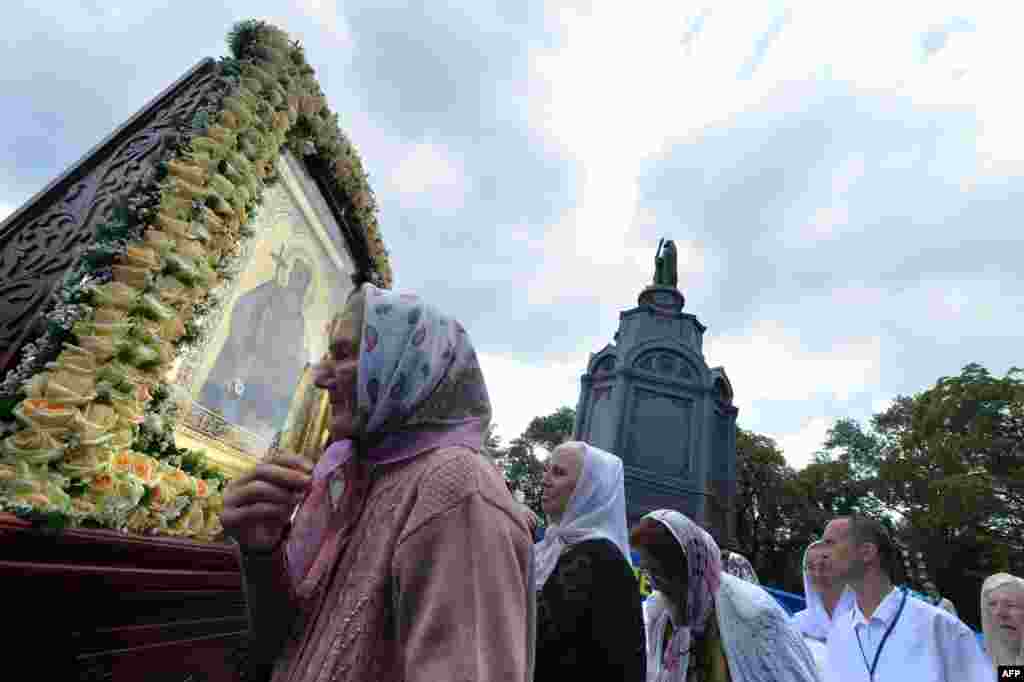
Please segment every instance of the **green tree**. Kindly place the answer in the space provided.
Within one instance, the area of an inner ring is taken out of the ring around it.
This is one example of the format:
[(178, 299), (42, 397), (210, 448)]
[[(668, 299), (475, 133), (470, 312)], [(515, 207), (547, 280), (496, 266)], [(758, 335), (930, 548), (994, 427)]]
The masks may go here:
[(495, 433), (497, 426), (493, 422), (489, 424), (484, 436), (483, 452), (492, 462), (497, 462), (503, 453), (503, 449), (501, 445), (501, 438)]
[(820, 461), (838, 460), (849, 464), (849, 474), (857, 481), (869, 480), (877, 476), (879, 464), (881, 460), (883, 443), (882, 438), (870, 430), (866, 431), (856, 420), (847, 418), (838, 420), (828, 431), (822, 452), (816, 453), (815, 460)]
[(978, 589), (985, 574), (999, 570), (1021, 570), (1024, 559), (1020, 538), (1024, 527), (1024, 385), (1020, 378), (1021, 370), (1013, 368), (1002, 378), (995, 377), (977, 363), (965, 366), (958, 377), (941, 377), (934, 386), (913, 396), (899, 396), (887, 410), (873, 417), (872, 423), (883, 444), (873, 494), (885, 507), (902, 515), (901, 536), (914, 553), (920, 552), (939, 591), (951, 599), (967, 622), (978, 624)]
[(736, 549), (750, 560), (763, 583), (798, 592), (801, 585), (799, 566), (798, 547), (806, 542), (802, 522), (807, 506), (795, 472), (787, 464), (781, 450), (773, 439), (738, 427), (737, 432), (737, 488)]
[(532, 419), (522, 437), (536, 446), (540, 446), (550, 451), (562, 443), (571, 439), (575, 424), (576, 414), (573, 408), (565, 406), (560, 408), (553, 413), (548, 415)]
[(828, 431), (822, 449), (815, 454), (811, 463), (796, 475), (808, 504), (806, 520), (818, 527), (813, 536), (819, 536), (827, 522), (833, 518), (858, 513), (881, 518), (888, 509), (876, 496), (875, 492), (884, 443), (878, 434), (864, 428), (855, 419), (839, 419)]
[(524, 438), (520, 437), (512, 441), (509, 447), (502, 450), (497, 460), (511, 491), (515, 493), (522, 493), (525, 504), (536, 513), (542, 522), (546, 524), (546, 518), (541, 505), (542, 482), (544, 470), (544, 465), (535, 454), (533, 444)]

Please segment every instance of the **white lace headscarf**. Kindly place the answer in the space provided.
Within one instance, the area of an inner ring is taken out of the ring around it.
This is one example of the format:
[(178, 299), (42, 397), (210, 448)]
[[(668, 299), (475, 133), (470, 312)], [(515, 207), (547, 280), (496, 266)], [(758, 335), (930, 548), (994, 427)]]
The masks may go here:
[(774, 598), (761, 587), (721, 571), (720, 549), (711, 536), (680, 512), (660, 510), (644, 516), (658, 521), (668, 527), (687, 556), (688, 570), (687, 608), (681, 625), (674, 634), (663, 656), (657, 656), (669, 616), (667, 600), (660, 592), (655, 592), (645, 613), (648, 648), (648, 682), (688, 682), (689, 653), (692, 632), (702, 631), (712, 610), (717, 621), (731, 680), (737, 682), (821, 682), (816, 662), (798, 630), (792, 625), (786, 613)]
[(805, 551), (802, 564), (804, 591), (806, 608), (793, 615), (794, 622), (803, 634), (811, 638), (822, 642), (826, 641), (832, 625), (840, 615), (848, 612), (853, 607), (856, 598), (854, 593), (849, 587), (845, 587), (835, 607), (831, 619), (825, 608), (820, 594), (813, 586), (807, 573), (807, 557), (811, 549), (823, 546), (820, 541), (810, 544)]
[(762, 588), (725, 573), (715, 603), (720, 632), (732, 682), (821, 682), (822, 678), (817, 662), (800, 632), (793, 626), (788, 615), (775, 598)]
[(624, 469), (621, 461), (617, 456), (582, 442), (570, 442), (562, 445), (574, 446), (582, 452), (582, 466), (579, 478), (560, 521), (549, 526), (543, 539), (535, 545), (535, 590), (541, 590), (554, 570), (562, 552), (568, 547), (586, 540), (603, 539), (611, 541), (621, 551), (624, 561), (629, 562), (629, 550), (624, 488)]
[(1024, 599), (1024, 579), (1007, 573), (998, 573), (989, 577), (984, 581), (981, 592), (981, 617), (985, 648), (994, 666), (1024, 664), (1024, 633), (1018, 632), (1017, 642), (1008, 638), (1004, 632), (999, 629), (994, 620), (992, 612), (988, 607), (988, 596), (996, 589), (1007, 589), (1016, 591), (1019, 597)]

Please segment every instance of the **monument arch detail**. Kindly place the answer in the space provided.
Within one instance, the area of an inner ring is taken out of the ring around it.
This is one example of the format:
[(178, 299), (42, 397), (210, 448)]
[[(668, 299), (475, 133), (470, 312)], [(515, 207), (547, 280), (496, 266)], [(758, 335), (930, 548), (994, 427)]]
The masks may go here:
[[(629, 368), (628, 374), (637, 376), (643, 374), (661, 381), (679, 381), (703, 388), (710, 382), (710, 376), (702, 355), (691, 347), (666, 336), (639, 341), (624, 354), (624, 365)], [(665, 330), (669, 333), (676, 330)]]

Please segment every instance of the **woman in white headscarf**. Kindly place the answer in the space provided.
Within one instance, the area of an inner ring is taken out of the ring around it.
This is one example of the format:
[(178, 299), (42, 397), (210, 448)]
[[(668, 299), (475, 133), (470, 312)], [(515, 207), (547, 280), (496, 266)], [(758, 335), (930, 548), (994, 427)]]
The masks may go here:
[(819, 666), (819, 670), (824, 670), (827, 638), (833, 623), (839, 617), (850, 610), (855, 602), (855, 593), (844, 584), (839, 583), (834, 579), (825, 545), (819, 541), (808, 546), (803, 556), (803, 579), (806, 608), (793, 615), (793, 622), (803, 635), (810, 650)]
[(648, 647), (647, 682), (819, 682), (821, 678), (814, 660), (803, 639), (779, 604), (763, 589), (723, 571), (720, 550), (710, 535), (681, 513), (670, 510), (658, 510), (644, 516), (631, 532), (632, 546), (639, 554), (642, 568), (649, 576), (656, 589), (645, 609), (646, 640)]
[(600, 672), (600, 679), (640, 682), (645, 679), (645, 651), (641, 595), (629, 558), (623, 468), (620, 458), (582, 442), (567, 442), (555, 448), (546, 463), (543, 485), (542, 505), (550, 523), (543, 540), (535, 545), (535, 586), (537, 597), (537, 640), (534, 681), (556, 680), (562, 682), (592, 670)]
[(981, 594), (981, 616), (985, 649), (994, 667), (1002, 665), (1024, 665), (1024, 579), (1007, 573), (998, 573), (987, 578), (983, 584)]

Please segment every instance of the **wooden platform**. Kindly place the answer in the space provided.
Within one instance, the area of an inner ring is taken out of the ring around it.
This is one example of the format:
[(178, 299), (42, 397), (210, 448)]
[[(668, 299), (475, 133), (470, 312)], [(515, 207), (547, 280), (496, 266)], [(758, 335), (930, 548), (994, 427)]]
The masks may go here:
[(111, 680), (117, 682), (217, 682), (235, 679), (230, 658), (248, 630), (238, 558), (232, 545), (165, 538), (147, 538), (100, 530), (70, 530), (56, 534), (42, 532), (10, 514), (0, 513), (0, 583), (5, 586), (4, 630), (11, 633), (3, 641), (10, 665), (26, 666), (34, 680)]

